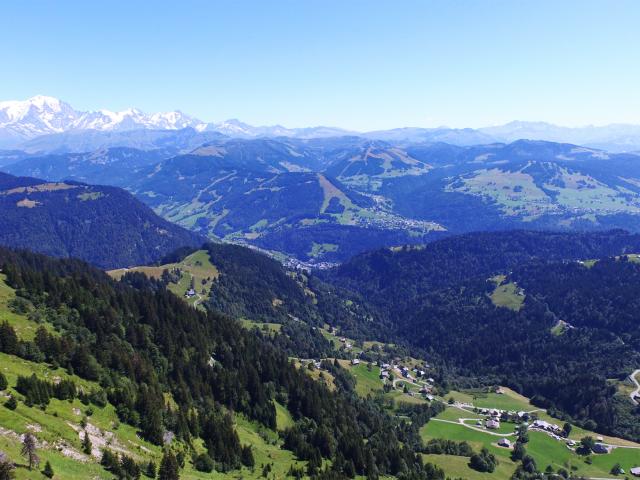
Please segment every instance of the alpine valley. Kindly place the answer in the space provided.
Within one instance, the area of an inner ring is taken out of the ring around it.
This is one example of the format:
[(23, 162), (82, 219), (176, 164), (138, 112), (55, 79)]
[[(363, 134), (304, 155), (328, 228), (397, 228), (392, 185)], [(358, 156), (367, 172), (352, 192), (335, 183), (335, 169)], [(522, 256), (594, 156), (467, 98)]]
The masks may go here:
[(419, 244), (448, 235), (475, 231), (519, 228), (579, 231), (622, 227), (636, 232), (640, 227), (640, 162), (634, 153), (613, 153), (577, 145), (528, 139), (501, 144), (493, 137), (453, 130), (433, 138), (405, 130), (357, 134), (331, 129), (244, 128), (236, 130), (195, 120), (167, 123), (165, 119), (190, 118), (178, 113), (146, 115), (109, 114), (110, 123), (87, 123), (86, 118), (96, 115), (74, 111), (68, 104), (46, 97), (37, 97), (26, 102), (2, 103), (8, 121), (3, 128), (25, 133), (28, 125), (33, 126), (29, 134), (43, 133), (0, 153), (0, 165), (8, 173), (57, 181), (70, 180), (123, 187), (164, 218), (211, 239), (251, 245), (294, 261), (319, 264), (340, 262), (366, 250), (390, 245)]
[(249, 479), (546, 480), (622, 478), (640, 465), (640, 159), (637, 127), (620, 125), (572, 129), (522, 122), (479, 129), (400, 129), (362, 133), (333, 128), (252, 127), (237, 120), (209, 124), (177, 111), (148, 115), (138, 110), (81, 112), (54, 98), (38, 96), (24, 102), (0, 102), (0, 223), (0, 479)]

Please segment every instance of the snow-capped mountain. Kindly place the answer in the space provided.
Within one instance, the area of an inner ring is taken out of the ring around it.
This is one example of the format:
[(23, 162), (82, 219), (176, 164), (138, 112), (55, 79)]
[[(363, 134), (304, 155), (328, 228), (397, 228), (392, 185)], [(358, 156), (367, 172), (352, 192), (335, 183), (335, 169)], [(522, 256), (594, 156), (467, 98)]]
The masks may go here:
[(235, 119), (228, 120), (218, 123), (207, 123), (178, 111), (165, 112), (149, 114), (134, 108), (116, 112), (108, 110), (86, 111), (75, 110), (72, 106), (56, 98), (39, 95), (24, 101), (8, 101), (0, 102), (0, 148), (15, 148), (36, 137), (59, 134), (80, 133), (84, 131), (99, 132), (118, 132), (138, 130), (180, 130), (186, 128), (192, 128), (199, 132), (217, 132), (231, 137), (246, 138), (286, 136), (304, 138), (338, 136), (349, 134), (346, 130), (328, 127), (321, 127), (290, 129), (280, 126), (252, 126)]
[(106, 110), (92, 111), (78, 111), (65, 102), (52, 97), (38, 95), (24, 101), (10, 101), (0, 102), (0, 129), (6, 132), (6, 137), (26, 140), (37, 136), (82, 130), (117, 131), (144, 129), (175, 130), (190, 127), (200, 130), (206, 129), (206, 124), (179, 111), (157, 113), (149, 115), (139, 110), (133, 108), (118, 112)]
[(441, 142), (462, 146), (500, 142), (509, 143), (519, 139), (541, 140), (574, 144), (617, 152), (640, 152), (640, 126), (620, 124), (572, 128), (559, 126), (543, 122), (512, 122), (505, 125), (475, 129), (430, 128), (402, 128), (362, 133), (331, 127), (288, 128), (280, 125), (266, 126), (253, 126), (236, 119), (232, 119), (217, 123), (208, 123), (178, 111), (147, 114), (134, 108), (116, 112), (108, 110), (86, 111), (75, 110), (72, 106), (56, 98), (39, 95), (24, 101), (0, 101), (0, 149), (22, 149), (32, 151), (84, 151), (77, 148), (137, 147), (149, 144), (149, 135), (154, 131), (159, 137), (186, 129), (185, 135), (190, 138), (202, 134), (209, 136), (215, 133), (234, 138), (288, 137), (305, 139), (347, 136), (353, 135), (399, 143), (432, 143)]

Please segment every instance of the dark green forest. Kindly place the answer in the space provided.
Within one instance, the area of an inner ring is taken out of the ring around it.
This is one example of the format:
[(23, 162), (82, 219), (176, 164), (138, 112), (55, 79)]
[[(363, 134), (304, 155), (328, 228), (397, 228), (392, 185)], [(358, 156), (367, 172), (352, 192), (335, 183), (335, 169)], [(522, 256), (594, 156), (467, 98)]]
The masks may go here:
[[(640, 439), (639, 412), (627, 399), (616, 396), (616, 387), (608, 379), (622, 380), (640, 364), (638, 302), (640, 295), (640, 265), (626, 261), (604, 260), (590, 269), (575, 260), (606, 257), (640, 250), (640, 237), (619, 231), (598, 233), (574, 234), (516, 231), (472, 234), (438, 241), (419, 249), (409, 248), (394, 252), (385, 250), (365, 254), (323, 275), (323, 279), (358, 294), (369, 302), (378, 324), (388, 328), (388, 338), (397, 338), (427, 353), (428, 357), (445, 361), (453, 370), (439, 380), (452, 387), (472, 383), (507, 385), (532, 398), (535, 403), (588, 428), (633, 439)], [(499, 273), (508, 275), (507, 282), (515, 278), (526, 294), (525, 306), (518, 312), (494, 306), (488, 295), (495, 286), (488, 278)], [(560, 319), (574, 326), (558, 336), (552, 330)]]

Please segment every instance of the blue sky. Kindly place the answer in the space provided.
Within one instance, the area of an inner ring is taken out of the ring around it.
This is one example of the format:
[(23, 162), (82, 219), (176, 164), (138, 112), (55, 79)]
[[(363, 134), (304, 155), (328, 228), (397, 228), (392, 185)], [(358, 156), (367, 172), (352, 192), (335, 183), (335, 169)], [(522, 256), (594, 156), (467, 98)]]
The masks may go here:
[(361, 130), (408, 126), (486, 126), (514, 120), (544, 120), (566, 125), (640, 123), (640, 1), (539, 1), (413, 1), (301, 0), (141, 2), (4, 1), (0, 6), (2, 29), (0, 99), (22, 99), (38, 94), (54, 95), (81, 109), (138, 107), (147, 112), (178, 109), (210, 122), (234, 117), (253, 124), (282, 124), (288, 126), (333, 125)]

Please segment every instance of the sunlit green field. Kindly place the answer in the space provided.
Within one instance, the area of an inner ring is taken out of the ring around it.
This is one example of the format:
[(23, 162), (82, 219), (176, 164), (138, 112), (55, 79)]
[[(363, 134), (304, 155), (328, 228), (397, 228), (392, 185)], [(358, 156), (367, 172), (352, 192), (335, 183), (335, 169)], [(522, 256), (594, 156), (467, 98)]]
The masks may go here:
[[(526, 450), (536, 461), (538, 468), (544, 470), (549, 465), (555, 470), (563, 468), (577, 475), (602, 478), (611, 478), (610, 470), (617, 462), (628, 472), (630, 468), (640, 463), (640, 449), (617, 447), (609, 454), (601, 455), (593, 454), (589, 457), (593, 463), (587, 464), (586, 457), (578, 455), (567, 448), (565, 442), (556, 440), (543, 432), (530, 431)], [(517, 466), (509, 459), (510, 451), (497, 445), (500, 436), (466, 427), (456, 422), (461, 418), (473, 418), (473, 414), (454, 407), (449, 407), (435, 418), (448, 421), (447, 422), (432, 420), (420, 430), (424, 441), (436, 438), (444, 438), (457, 441), (467, 441), (477, 452), (484, 446), (498, 457), (500, 464), (495, 473), (496, 478), (509, 478)], [(476, 478), (488, 478), (486, 474), (473, 471), (467, 464), (469, 460), (443, 455), (427, 455), (424, 459), (442, 467), (449, 477)], [(587, 435), (596, 436), (596, 434), (574, 427), (571, 437), (581, 438)], [(606, 437), (606, 441), (620, 445), (638, 445), (619, 439)], [(559, 424), (563, 423), (539, 411), (539, 417)], [(512, 432), (514, 424), (506, 424)], [(512, 442), (517, 438), (513, 435), (509, 437)], [(468, 425), (475, 426), (472, 420)]]

